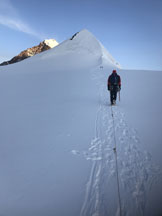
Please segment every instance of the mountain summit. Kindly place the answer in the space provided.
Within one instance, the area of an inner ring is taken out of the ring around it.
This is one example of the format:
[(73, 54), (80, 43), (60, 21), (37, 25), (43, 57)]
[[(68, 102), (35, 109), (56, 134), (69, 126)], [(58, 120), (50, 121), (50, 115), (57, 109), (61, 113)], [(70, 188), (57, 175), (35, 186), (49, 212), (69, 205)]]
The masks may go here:
[[(39, 62), (40, 60), (44, 60), (55, 62), (55, 65), (57, 65), (59, 69), (60, 67), (67, 68), (72, 67), (77, 69), (78, 67), (82, 67), (82, 68), (88, 65), (91, 66), (94, 64), (100, 65), (107, 64), (112, 66), (113, 69), (115, 67), (120, 68), (120, 64), (115, 60), (107, 50), (101, 43), (92, 33), (85, 29), (84, 29), (79, 32), (75, 33), (73, 36), (59, 44), (54, 50), (50, 50), (48, 51), (29, 60), (34, 62), (36, 57)], [(62, 62), (62, 58), (64, 58), (64, 64), (60, 63)]]
[(19, 54), (11, 59), (12, 60), (6, 61), (0, 64), (0, 66), (6, 65), (18, 62), (23, 60), (27, 58), (35, 55), (42, 52), (52, 48), (58, 45), (58, 42), (54, 39), (47, 39), (45, 40), (38, 45), (36, 46), (31, 47), (33, 48), (29, 48), (23, 51)]

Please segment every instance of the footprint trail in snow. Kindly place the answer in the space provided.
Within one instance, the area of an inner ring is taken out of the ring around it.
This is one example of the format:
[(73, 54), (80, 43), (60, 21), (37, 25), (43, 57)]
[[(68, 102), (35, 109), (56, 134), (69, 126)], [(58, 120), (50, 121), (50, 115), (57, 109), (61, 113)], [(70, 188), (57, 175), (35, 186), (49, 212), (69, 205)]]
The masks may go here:
[[(80, 214), (80, 216), (89, 216), (87, 215), (96, 216), (114, 215), (131, 216), (141, 216), (145, 215), (145, 210), (147, 202), (147, 197), (153, 183), (155, 183), (161, 173), (157, 166), (153, 164), (151, 156), (148, 152), (144, 152), (140, 150), (140, 140), (137, 131), (127, 125), (126, 119), (124, 113), (120, 111), (120, 107), (116, 106), (111, 107), (107, 102), (108, 98), (107, 92), (105, 92), (105, 86), (101, 84), (100, 93), (100, 100), (101, 102), (96, 116), (95, 135), (91, 142), (89, 149), (79, 154), (83, 156), (88, 160), (92, 160), (92, 166), (88, 181), (86, 185), (85, 196)], [(118, 165), (119, 181), (121, 201), (121, 212), (118, 200), (117, 184), (116, 177), (116, 169), (115, 156), (113, 148), (115, 147), (114, 138), (114, 130), (116, 139)], [(77, 151), (73, 149), (72, 153), (77, 155)], [(113, 111), (113, 117), (111, 116)]]

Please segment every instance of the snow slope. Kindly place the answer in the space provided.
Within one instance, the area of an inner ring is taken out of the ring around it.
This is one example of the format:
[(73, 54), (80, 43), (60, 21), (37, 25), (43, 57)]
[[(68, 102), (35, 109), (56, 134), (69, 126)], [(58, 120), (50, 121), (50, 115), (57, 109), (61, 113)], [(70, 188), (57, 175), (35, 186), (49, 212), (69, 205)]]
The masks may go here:
[[(161, 150), (162, 136), (161, 132), (162, 120), (161, 101), (162, 101), (160, 81), (162, 77), (162, 72), (150, 71), (129, 71), (118, 69), (122, 79), (121, 101), (114, 107), (110, 107), (109, 96), (106, 85), (108, 76), (114, 68), (120, 68), (118, 64), (93, 35), (86, 30), (82, 30), (71, 40), (67, 40), (58, 46), (19, 63), (1, 68), (0, 75), (0, 186), (0, 215), (7, 216), (26, 216), (30, 215), (39, 216), (62, 216), (66, 215), (97, 216), (116, 215), (135, 216), (139, 215), (157, 216), (162, 214), (161, 202), (162, 198), (162, 182), (161, 171), (162, 167)], [(117, 170), (119, 179), (119, 189), (117, 182)], [(117, 151), (113, 150), (115, 146)]]

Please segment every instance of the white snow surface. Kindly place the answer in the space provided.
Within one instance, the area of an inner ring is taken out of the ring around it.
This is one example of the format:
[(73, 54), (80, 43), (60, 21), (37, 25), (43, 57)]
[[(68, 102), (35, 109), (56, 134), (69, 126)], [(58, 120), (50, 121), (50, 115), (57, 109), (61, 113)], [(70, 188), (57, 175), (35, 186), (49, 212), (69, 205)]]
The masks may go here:
[[(27, 216), (31, 215), (38, 216), (118, 216), (158, 216), (162, 215), (162, 177), (161, 173), (162, 167), (162, 135), (161, 131), (162, 125), (162, 90), (161, 83), (162, 71), (136, 71), (119, 69), (119, 65), (96, 39), (93, 35), (84, 29), (71, 40), (66, 41), (52, 49), (15, 64), (1, 67), (0, 72), (0, 205), (0, 216)], [(107, 78), (115, 67), (122, 78), (121, 100), (111, 108), (107, 88)], [(119, 189), (117, 182), (117, 176), (119, 181)], [(116, 145), (116, 153), (114, 149)]]
[(48, 39), (44, 40), (44, 43), (50, 47), (53, 48), (58, 45), (58, 42), (54, 39)]

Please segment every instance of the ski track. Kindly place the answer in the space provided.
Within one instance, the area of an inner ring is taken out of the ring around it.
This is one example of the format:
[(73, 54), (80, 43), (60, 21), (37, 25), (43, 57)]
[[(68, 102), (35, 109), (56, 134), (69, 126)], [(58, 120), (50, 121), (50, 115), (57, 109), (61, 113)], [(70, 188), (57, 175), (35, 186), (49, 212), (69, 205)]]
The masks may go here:
[[(98, 74), (98, 71), (92, 71), (93, 79), (97, 80), (99, 88), (99, 95), (100, 97), (99, 106), (96, 117), (95, 135), (91, 142), (89, 149), (81, 153), (72, 149), (72, 153), (76, 155), (82, 155), (88, 160), (92, 160), (92, 165), (88, 181), (86, 185), (85, 196), (81, 210), (80, 216), (104, 216), (108, 215), (137, 216), (144, 216), (147, 202), (147, 198), (151, 189), (153, 183), (155, 183), (161, 173), (158, 167), (153, 164), (151, 154), (140, 150), (140, 139), (137, 132), (134, 128), (130, 128), (126, 121), (124, 113), (120, 111), (120, 107), (118, 106), (111, 107), (109, 103), (109, 93), (105, 89), (105, 79), (103, 73)], [(122, 211), (120, 214), (119, 208), (116, 179), (116, 169), (115, 156), (113, 148), (115, 147), (114, 138), (114, 128), (115, 132), (117, 151), (118, 168), (119, 176), (119, 181), (121, 201), (121, 207)], [(112, 203), (112, 191), (116, 192), (114, 203)], [(115, 188), (110, 187), (113, 180)], [(114, 121), (112, 116), (113, 111)]]

